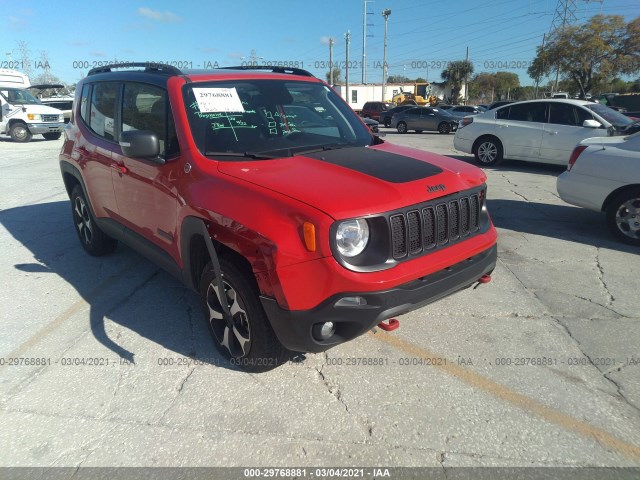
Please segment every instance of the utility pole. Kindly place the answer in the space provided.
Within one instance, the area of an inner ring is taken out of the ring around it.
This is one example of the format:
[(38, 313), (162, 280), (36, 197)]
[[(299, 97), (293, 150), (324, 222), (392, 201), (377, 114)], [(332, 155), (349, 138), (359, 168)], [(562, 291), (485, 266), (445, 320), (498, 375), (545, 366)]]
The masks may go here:
[(363, 0), (363, 36), (362, 43), (363, 47), (362, 60), (362, 83), (366, 85), (367, 79), (367, 74), (366, 69), (367, 71), (366, 54), (366, 42), (367, 34), (366, 32), (368, 23), (367, 22), (367, 15), (369, 14), (367, 11), (367, 3), (375, 0)]
[(387, 50), (388, 18), (391, 13), (391, 9), (386, 9), (382, 12), (385, 22), (384, 39), (383, 62), (382, 89), (382, 101), (385, 102), (386, 90), (387, 68), (386, 54)]
[[(534, 98), (537, 99), (538, 97), (539, 77), (539, 75), (536, 79), (536, 82), (534, 92)], [(546, 34), (543, 34), (542, 48), (541, 49), (540, 53), (542, 54), (544, 51), (546, 39)], [(544, 65), (542, 65), (542, 69), (544, 69)]]
[(345, 85), (345, 92), (346, 102), (350, 105), (349, 90), (349, 53), (350, 39), (351, 37), (349, 29), (345, 35), (346, 43), (346, 62)]
[(334, 83), (333, 56), (333, 52), (334, 40), (331, 36), (329, 39), (329, 54), (330, 76), (330, 84), (332, 87)]
[(465, 76), (464, 83), (465, 91), (464, 100), (464, 104), (467, 105), (468, 101), (468, 75), (467, 71), (468, 71), (467, 67), (469, 63), (469, 47), (467, 47), (466, 50), (466, 55)]

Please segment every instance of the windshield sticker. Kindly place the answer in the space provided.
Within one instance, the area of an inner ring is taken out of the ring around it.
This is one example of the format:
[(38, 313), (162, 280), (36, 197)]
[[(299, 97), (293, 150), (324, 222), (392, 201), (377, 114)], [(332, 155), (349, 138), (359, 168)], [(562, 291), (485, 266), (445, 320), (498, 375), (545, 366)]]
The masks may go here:
[(204, 113), (223, 112), (245, 112), (244, 108), (235, 88), (193, 88), (193, 92), (195, 96), (200, 112)]

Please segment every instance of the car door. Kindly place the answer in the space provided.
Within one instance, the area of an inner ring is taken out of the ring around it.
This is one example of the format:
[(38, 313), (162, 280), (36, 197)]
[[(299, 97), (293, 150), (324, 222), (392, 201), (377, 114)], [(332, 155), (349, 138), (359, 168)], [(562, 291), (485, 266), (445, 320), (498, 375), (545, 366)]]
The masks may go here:
[(548, 101), (548, 122), (544, 128), (544, 136), (541, 148), (540, 157), (541, 162), (563, 165), (567, 165), (575, 145), (583, 139), (596, 136), (606, 135), (606, 130), (597, 129), (583, 126), (583, 122), (588, 119), (593, 121), (593, 117), (589, 111), (579, 106), (569, 103)]
[(429, 108), (423, 108), (421, 111), (421, 128), (424, 130), (437, 130), (438, 126), (438, 119), (433, 109)]
[(545, 102), (524, 102), (510, 105), (497, 110), (495, 131), (503, 145), (505, 158), (525, 160), (538, 161), (546, 118), (546, 107)]
[(182, 172), (180, 165), (174, 126), (168, 105), (167, 93), (164, 89), (157, 86), (133, 82), (124, 82), (122, 97), (121, 131), (136, 130), (145, 130), (154, 132), (160, 141), (160, 157), (166, 160), (164, 164), (141, 158), (129, 158), (120, 153), (113, 156), (118, 167), (113, 174), (113, 182), (118, 208), (118, 215), (123, 225), (178, 257), (177, 244), (178, 235), (177, 226), (177, 183)]
[(86, 193), (96, 216), (101, 218), (108, 217), (113, 218), (117, 213), (117, 205), (113, 188), (112, 175), (114, 164), (112, 157), (113, 150), (119, 149), (114, 137), (114, 129), (120, 85), (118, 82), (102, 82), (93, 84), (84, 84), (80, 99), (80, 111), (81, 123), (91, 131), (81, 137), (79, 141), (75, 142), (73, 156), (79, 159), (79, 163), (85, 183)]

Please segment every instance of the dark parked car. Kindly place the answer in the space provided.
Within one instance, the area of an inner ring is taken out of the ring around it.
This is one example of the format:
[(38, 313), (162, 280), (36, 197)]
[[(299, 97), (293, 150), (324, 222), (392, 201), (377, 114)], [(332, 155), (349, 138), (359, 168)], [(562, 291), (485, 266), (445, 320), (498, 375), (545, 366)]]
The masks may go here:
[(476, 115), (485, 111), (481, 108), (476, 106), (466, 105), (459, 105), (451, 108), (446, 111), (454, 117), (459, 120), (469, 115)]
[(501, 101), (498, 101), (491, 103), (487, 109), (487, 110), (491, 110), (508, 104), (513, 103), (513, 101), (505, 100)]
[(384, 112), (380, 116), (380, 122), (386, 127), (390, 127), (392, 118), (394, 114), (416, 107), (416, 105), (412, 104), (407, 104), (405, 105), (400, 105), (393, 108)]
[(394, 104), (385, 102), (377, 101), (371, 101), (365, 103), (362, 110), (360, 115), (364, 118), (371, 118), (377, 121), (379, 121), (382, 113), (394, 107)]
[(415, 107), (394, 115), (392, 118), (392, 125), (400, 133), (406, 133), (410, 130), (415, 130), (418, 134), (425, 130), (436, 131), (442, 134), (446, 134), (456, 131), (458, 126), (457, 120), (446, 111), (433, 107)]
[(362, 119), (366, 126), (370, 129), (372, 133), (379, 133), (379, 122), (374, 120), (370, 118), (364, 118)]

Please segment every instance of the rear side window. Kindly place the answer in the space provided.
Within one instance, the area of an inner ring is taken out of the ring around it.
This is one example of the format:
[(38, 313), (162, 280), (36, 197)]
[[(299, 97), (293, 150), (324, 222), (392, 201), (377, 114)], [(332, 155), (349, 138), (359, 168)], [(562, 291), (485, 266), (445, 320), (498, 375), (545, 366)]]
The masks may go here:
[(89, 126), (94, 133), (107, 139), (115, 141), (115, 121), (116, 103), (118, 96), (118, 91), (119, 85), (116, 83), (107, 82), (103, 83), (97, 83), (93, 86), (93, 90), (91, 98), (91, 106)]
[(80, 115), (83, 120), (87, 123), (89, 123), (89, 101), (90, 85), (88, 84), (84, 84), (81, 92), (80, 103)]
[[(528, 103), (511, 105), (500, 110), (498, 112), (506, 116), (496, 117), (498, 118), (507, 119), (517, 121), (537, 122), (541, 123), (546, 122), (546, 108), (544, 102), (538, 102), (536, 103)], [(508, 112), (506, 115), (502, 112)]]

